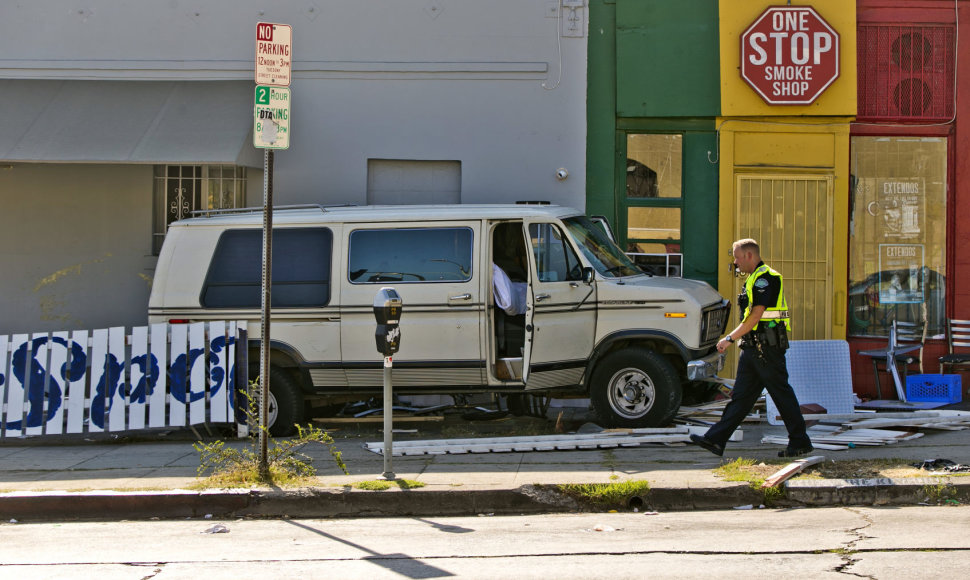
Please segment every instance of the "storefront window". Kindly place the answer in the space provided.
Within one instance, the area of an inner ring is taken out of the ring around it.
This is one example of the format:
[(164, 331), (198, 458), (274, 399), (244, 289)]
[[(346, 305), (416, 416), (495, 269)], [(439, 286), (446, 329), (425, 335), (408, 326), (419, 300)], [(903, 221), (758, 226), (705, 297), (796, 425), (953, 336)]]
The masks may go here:
[(942, 336), (945, 330), (947, 142), (944, 138), (888, 137), (852, 137), (852, 179), (849, 257), (849, 335), (887, 337), (893, 320), (924, 324), (927, 337)]
[(680, 253), (681, 231), (683, 136), (679, 134), (629, 134), (627, 139), (626, 182), (626, 204), (627, 248), (629, 252), (659, 254)]

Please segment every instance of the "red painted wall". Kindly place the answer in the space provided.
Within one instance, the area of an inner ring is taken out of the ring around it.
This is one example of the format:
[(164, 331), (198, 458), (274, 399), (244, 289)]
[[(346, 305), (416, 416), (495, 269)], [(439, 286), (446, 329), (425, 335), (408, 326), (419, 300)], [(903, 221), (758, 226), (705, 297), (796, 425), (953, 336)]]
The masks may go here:
[[(946, 311), (949, 318), (970, 319), (970, 0), (915, 0), (901, 1), (879, 0), (857, 0), (857, 16), (859, 23), (926, 24), (952, 24), (958, 19), (956, 101), (954, 122), (933, 125), (877, 123), (853, 124), (852, 135), (917, 135), (950, 137), (948, 164), (949, 177), (947, 233), (947, 264)], [(859, 350), (886, 348), (887, 340), (849, 338), (854, 390), (863, 399), (876, 398), (877, 394), (871, 359), (858, 355)], [(938, 357), (947, 351), (945, 340), (928, 340), (923, 354), (924, 372), (939, 373)], [(881, 374), (882, 398), (896, 398), (889, 375)], [(970, 372), (963, 375), (963, 386), (970, 386)]]

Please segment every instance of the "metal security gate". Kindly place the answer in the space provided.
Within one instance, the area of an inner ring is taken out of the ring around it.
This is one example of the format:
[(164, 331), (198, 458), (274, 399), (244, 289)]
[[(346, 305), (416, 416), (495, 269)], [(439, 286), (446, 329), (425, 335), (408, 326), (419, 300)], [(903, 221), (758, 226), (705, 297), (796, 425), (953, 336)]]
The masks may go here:
[[(737, 228), (735, 239), (753, 238), (760, 243), (763, 261), (783, 275), (785, 296), (792, 311), (793, 340), (820, 340), (832, 338), (832, 274), (831, 259), (833, 248), (833, 176), (747, 174), (737, 176)], [(735, 294), (742, 291), (743, 277), (735, 280)]]
[(181, 325), (158, 324), (133, 328), (129, 334), (121, 327), (86, 331), (0, 335), (0, 438), (134, 430), (156, 427), (189, 426), (210, 423), (236, 423), (235, 393), (246, 384), (245, 348), (238, 349), (236, 344), (246, 344), (246, 322), (235, 322), (203, 322)]

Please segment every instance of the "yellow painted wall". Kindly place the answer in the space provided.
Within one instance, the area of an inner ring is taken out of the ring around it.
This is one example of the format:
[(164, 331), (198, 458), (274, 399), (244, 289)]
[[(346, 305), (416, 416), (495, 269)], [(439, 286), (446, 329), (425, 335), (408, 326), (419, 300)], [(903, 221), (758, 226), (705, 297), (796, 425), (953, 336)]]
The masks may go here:
[(811, 105), (768, 105), (740, 76), (740, 36), (768, 7), (786, 5), (782, 0), (719, 0), (719, 24), (721, 65), (721, 114), (726, 117), (743, 116), (795, 116), (802, 115), (825, 116), (854, 116), (856, 111), (857, 70), (856, 65), (856, 2), (852, 0), (834, 0), (792, 1), (791, 6), (811, 6), (840, 36), (840, 57), (839, 76)]
[(846, 335), (845, 305), (847, 284), (847, 263), (850, 118), (785, 117), (762, 119), (718, 118), (720, 163), (719, 186), (719, 267), (718, 289), (725, 296), (734, 296), (734, 278), (727, 273), (728, 251), (735, 239), (737, 215), (736, 178), (739, 174), (760, 175), (794, 174), (830, 176), (834, 178), (832, 206), (832, 253), (829, 264), (832, 292), (831, 339), (844, 339)]

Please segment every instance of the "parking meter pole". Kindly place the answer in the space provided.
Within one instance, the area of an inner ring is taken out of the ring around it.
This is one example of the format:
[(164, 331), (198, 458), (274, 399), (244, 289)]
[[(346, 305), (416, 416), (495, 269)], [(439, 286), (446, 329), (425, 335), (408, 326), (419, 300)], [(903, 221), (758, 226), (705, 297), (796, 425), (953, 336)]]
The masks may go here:
[(395, 480), (395, 474), (393, 473), (392, 464), (393, 402), (391, 373), (392, 369), (392, 357), (388, 356), (384, 357), (383, 380), (383, 431), (384, 429), (383, 477), (388, 480)]
[(383, 391), (384, 469), (383, 478), (390, 480), (395, 479), (392, 466), (393, 397), (391, 380), (392, 360), (392, 355), (400, 349), (400, 332), (399, 325), (402, 308), (402, 301), (400, 296), (393, 287), (384, 287), (379, 290), (374, 300), (374, 312), (377, 325), (375, 336), (377, 351), (383, 355)]
[(259, 471), (262, 476), (268, 475), (268, 404), (270, 388), (269, 376), (270, 362), (271, 286), (272, 274), (272, 222), (273, 216), (272, 205), (273, 171), (274, 153), (272, 149), (264, 149), (264, 190), (262, 268), (262, 305), (261, 324), (259, 418), (258, 434), (259, 456)]

